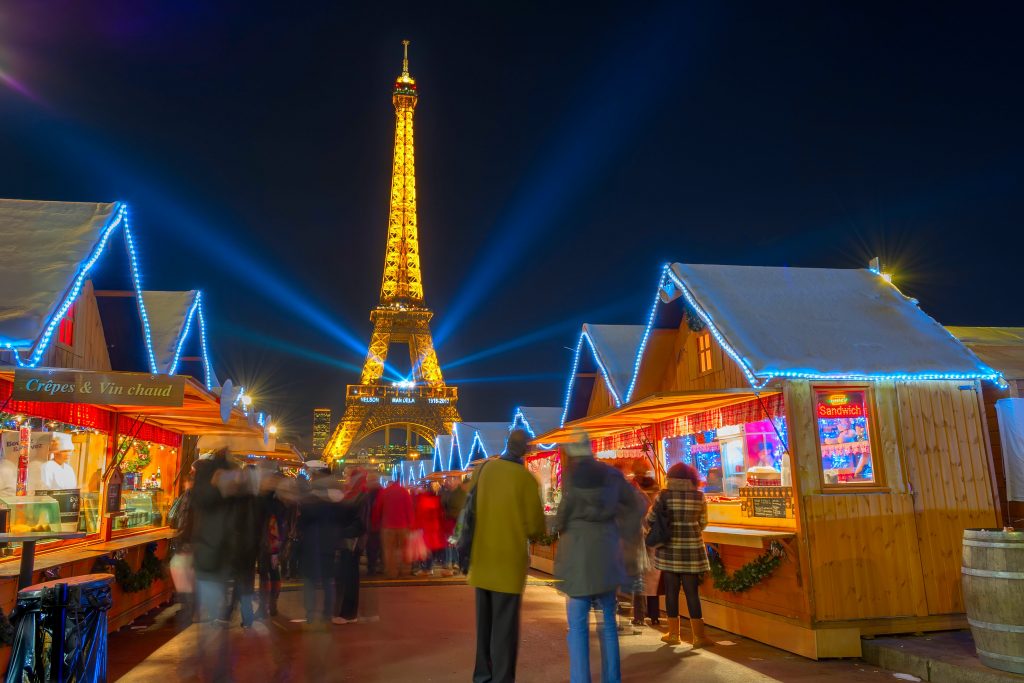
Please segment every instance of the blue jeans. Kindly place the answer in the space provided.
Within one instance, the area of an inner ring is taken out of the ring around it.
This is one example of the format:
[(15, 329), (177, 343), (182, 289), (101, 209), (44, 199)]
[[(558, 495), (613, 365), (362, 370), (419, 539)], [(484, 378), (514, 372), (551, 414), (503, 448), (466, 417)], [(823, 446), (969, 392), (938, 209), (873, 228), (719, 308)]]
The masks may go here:
[(570, 657), (570, 683), (587, 683), (591, 682), (590, 673), (589, 640), (589, 615), (591, 608), (600, 610), (598, 627), (601, 653), (602, 683), (621, 683), (620, 661), (616, 617), (616, 599), (614, 590), (600, 595), (576, 597), (569, 597), (567, 609), (569, 632), (567, 637)]

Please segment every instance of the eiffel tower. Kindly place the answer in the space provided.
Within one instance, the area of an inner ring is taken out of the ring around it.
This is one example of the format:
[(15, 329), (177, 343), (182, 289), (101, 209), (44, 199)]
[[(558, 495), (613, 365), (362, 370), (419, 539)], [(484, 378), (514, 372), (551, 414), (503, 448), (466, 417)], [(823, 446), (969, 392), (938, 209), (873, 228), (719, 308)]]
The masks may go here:
[[(417, 86), (408, 69), (408, 40), (404, 40), (403, 73), (395, 80), (392, 96), (396, 121), (387, 246), (379, 305), (370, 314), (373, 330), (359, 384), (347, 386), (345, 412), (323, 454), (329, 459), (335, 460), (346, 456), (353, 446), (369, 435), (383, 430), (388, 444), (391, 428), (403, 428), (406, 433), (406, 444), (412, 447), (414, 433), (432, 444), (437, 433), (451, 433), (453, 423), (459, 420), (456, 387), (445, 385), (434, 348), (429, 323), (434, 313), (425, 306), (419, 261), (414, 159), (413, 117), (418, 98)], [(412, 373), (408, 379), (395, 382), (382, 381), (391, 343), (408, 345)]]

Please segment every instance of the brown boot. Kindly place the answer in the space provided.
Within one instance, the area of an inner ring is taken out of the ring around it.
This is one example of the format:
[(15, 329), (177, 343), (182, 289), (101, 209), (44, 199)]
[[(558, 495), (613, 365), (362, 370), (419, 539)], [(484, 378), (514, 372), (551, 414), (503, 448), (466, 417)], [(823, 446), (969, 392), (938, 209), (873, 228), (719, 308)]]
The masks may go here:
[(677, 645), (681, 643), (679, 634), (680, 632), (680, 617), (669, 617), (667, 620), (669, 630), (667, 634), (661, 638), (661, 641), (670, 645)]
[(703, 619), (689, 619), (692, 633), (692, 648), (696, 649), (713, 645), (712, 641), (706, 637), (705, 626)]

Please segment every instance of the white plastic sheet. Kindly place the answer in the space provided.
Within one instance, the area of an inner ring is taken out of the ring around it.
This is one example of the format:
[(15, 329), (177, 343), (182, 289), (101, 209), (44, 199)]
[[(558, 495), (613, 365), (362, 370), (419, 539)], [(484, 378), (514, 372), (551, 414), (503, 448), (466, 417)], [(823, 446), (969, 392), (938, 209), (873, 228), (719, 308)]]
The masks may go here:
[(1017, 502), (1024, 502), (1024, 398), (1007, 398), (996, 401), (996, 406), (1006, 479), (1008, 499)]

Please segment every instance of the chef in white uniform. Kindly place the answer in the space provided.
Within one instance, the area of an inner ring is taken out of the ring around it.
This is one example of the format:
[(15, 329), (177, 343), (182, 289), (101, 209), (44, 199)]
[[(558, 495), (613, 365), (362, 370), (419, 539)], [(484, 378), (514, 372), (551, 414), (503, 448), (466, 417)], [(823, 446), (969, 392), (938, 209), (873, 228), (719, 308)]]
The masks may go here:
[(42, 489), (49, 490), (76, 489), (78, 487), (76, 473), (73, 467), (68, 462), (75, 449), (70, 434), (54, 432), (52, 436), (50, 447), (53, 458), (44, 464), (42, 472)]

